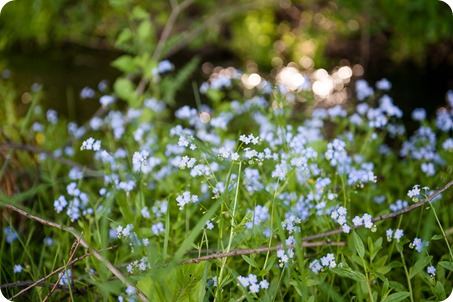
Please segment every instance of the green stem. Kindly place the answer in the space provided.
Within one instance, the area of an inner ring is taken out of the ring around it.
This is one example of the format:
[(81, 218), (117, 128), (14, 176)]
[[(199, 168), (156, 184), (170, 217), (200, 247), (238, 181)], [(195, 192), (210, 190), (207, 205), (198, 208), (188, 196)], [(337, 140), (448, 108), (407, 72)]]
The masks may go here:
[(431, 202), (431, 200), (429, 200), (430, 205), (440, 229), (442, 233), (448, 249), (449, 251), (450, 257), (453, 262), (453, 254), (449, 243), (446, 235), (439, 219), (436, 211), (434, 207)]
[(375, 302), (374, 301), (370, 285), (369, 275), (366, 266), (365, 259), (362, 257), (361, 256), (365, 272), (366, 282), (367, 287), (370, 299), (371, 302)]
[(407, 269), (407, 267), (405, 261), (404, 256), (401, 251), (400, 254), (402, 261), (406, 276), (410, 293), (410, 298), (411, 302), (414, 302), (413, 296), (413, 292), (411, 283), (409, 273)]
[[(237, 186), (235, 196), (233, 203), (233, 209), (231, 215), (231, 225), (230, 236), (226, 252), (230, 251), (234, 235), (234, 231), (236, 223), (235, 221), (235, 217), (238, 200), (239, 194), (241, 170), (242, 168), (242, 160), (239, 164), (239, 169), (238, 173)], [(228, 258), (226, 257), (224, 258), (223, 258), (221, 262), (222, 262), (220, 271), (218, 281), (217, 293), (214, 301), (217, 301), (218, 296), (219, 292), (219, 288), (221, 288), (221, 286), (223, 279), (223, 273), (225, 268), (226, 262)], [(228, 186), (227, 186), (225, 190), (228, 190)]]

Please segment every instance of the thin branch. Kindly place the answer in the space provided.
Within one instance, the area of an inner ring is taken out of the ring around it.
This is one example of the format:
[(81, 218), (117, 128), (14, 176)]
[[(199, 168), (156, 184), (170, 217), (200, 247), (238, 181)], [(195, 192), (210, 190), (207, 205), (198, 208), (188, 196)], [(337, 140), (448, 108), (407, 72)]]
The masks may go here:
[[(36, 286), (47, 286), (46, 282), (44, 282), (52, 276), (62, 271), (66, 268), (66, 266), (62, 266), (44, 277), (35, 282), (19, 282), (0, 285), (0, 289), (5, 288), (17, 287), (24, 286), (28, 286), (24, 289), (23, 289), (11, 298), (12, 299), (13, 299), (21, 295), (30, 289)], [(85, 254), (69, 262), (68, 261), (68, 265), (71, 265), (91, 255), (90, 254), (89, 252)], [(66, 289), (64, 285), (60, 285), (57, 289)], [(75, 291), (79, 290), (76, 287)]]
[[(151, 60), (155, 62), (159, 60), (162, 54), (163, 49), (170, 35), (173, 28), (175, 22), (177, 18), (180, 13), (194, 2), (194, 0), (185, 0), (179, 4), (176, 4), (175, 1), (171, 1), (172, 10), (163, 30), (157, 45), (153, 53)], [(142, 94), (146, 87), (148, 80), (143, 76), (138, 85), (136, 89), (136, 95), (139, 96)]]
[[(412, 211), (417, 208), (421, 207), (430, 202), (437, 196), (448, 189), (453, 185), (453, 179), (445, 185), (445, 186), (438, 190), (434, 191), (431, 195), (424, 199), (410, 206), (398, 211), (376, 217), (371, 221), (377, 222), (396, 217)], [(330, 236), (344, 232), (341, 228), (326, 232), (305, 237), (303, 241), (307, 242), (313, 240)], [(353, 226), (354, 229), (362, 227), (360, 226)]]
[[(58, 283), (48, 283), (45, 281), (27, 282), (22, 281), (20, 282), (16, 282), (12, 283), (4, 284), (0, 286), (0, 289), (14, 288), (23, 287), (31, 288), (36, 287), (46, 287), (51, 288), (55, 286), (56, 286), (56, 289), (63, 290), (70, 290), (70, 287), (67, 285), (61, 285)], [(83, 288), (79, 288), (72, 286), (71, 289), (76, 295), (83, 295), (85, 294), (85, 290)], [(17, 293), (16, 295), (10, 298), (11, 299), (15, 299), (18, 295)]]
[[(254, 249), (238, 249), (225, 253), (216, 253), (196, 258), (194, 258), (182, 261), (180, 264), (187, 264), (196, 263), (227, 257), (252, 254), (256, 254), (276, 250), (283, 248), (283, 246), (279, 245), (278, 246), (266, 247), (262, 247)], [(453, 185), (453, 180), (452, 180), (439, 190), (433, 192), (429, 197), (410, 206), (399, 211), (373, 218), (373, 222), (376, 222), (388, 219), (402, 215), (422, 206), (431, 201), (437, 196), (449, 188)], [(300, 246), (306, 247), (310, 247), (326, 245), (341, 246), (346, 244), (343, 242), (332, 242), (328, 241), (310, 242), (316, 239), (327, 237), (337, 234), (339, 234), (343, 232), (342, 228), (337, 229), (326, 232), (305, 237)], [(294, 248), (294, 245), (288, 245), (287, 248)], [(356, 226), (352, 228), (358, 228), (362, 226)]]
[(78, 239), (80, 238), (80, 244), (91, 252), (91, 254), (108, 268), (121, 282), (127, 286), (134, 287), (138, 297), (143, 301), (149, 301), (145, 294), (132, 284), (126, 278), (115, 266), (111, 264), (109, 260), (107, 259), (96, 250), (90, 247), (89, 245), (82, 237), (74, 228), (63, 225), (58, 224), (44, 219), (33, 215), (12, 205), (4, 203), (0, 201), (0, 205), (11, 210), (16, 212), (25, 217), (29, 219), (34, 220), (42, 224), (68, 232)]
[[(267, 247), (261, 247), (253, 249), (236, 249), (229, 252), (223, 253), (217, 253), (195, 258), (188, 259), (180, 262), (181, 265), (197, 263), (221, 258), (238, 256), (263, 253), (276, 250), (282, 249), (285, 247), (281, 245)], [(298, 246), (309, 247), (315, 247), (327, 245), (334, 246), (345, 246), (347, 242), (332, 242), (325, 240), (327, 241), (311, 242), (303, 242)], [(287, 245), (286, 248), (288, 249), (292, 249), (296, 247), (296, 245)]]
[[(69, 267), (69, 262), (71, 262), (77, 249), (80, 244), (80, 240), (82, 237), (79, 237), (73, 245), (72, 245), (69, 258), (68, 261), (68, 263), (66, 263), (63, 274), (60, 275), (57, 281), (53, 287), (51, 289), (44, 299), (43, 302), (46, 302), (55, 290), (57, 285), (63, 277), (67, 270), (68, 265)], [(72, 283), (72, 279), (71, 277), (71, 281), (67, 282), (70, 284)], [(84, 234), (82, 232), (81, 236)], [(72, 292), (71, 286), (70, 289)]]
[(42, 149), (38, 147), (19, 143), (13, 143), (9, 142), (9, 143), (0, 142), (0, 148), (5, 148), (9, 149), (22, 150), (40, 154), (45, 154), (46, 156), (66, 165), (78, 168), (86, 174), (90, 176), (98, 177), (102, 177), (103, 175), (96, 171), (81, 165), (78, 163), (69, 159), (63, 157), (55, 156), (52, 152)]

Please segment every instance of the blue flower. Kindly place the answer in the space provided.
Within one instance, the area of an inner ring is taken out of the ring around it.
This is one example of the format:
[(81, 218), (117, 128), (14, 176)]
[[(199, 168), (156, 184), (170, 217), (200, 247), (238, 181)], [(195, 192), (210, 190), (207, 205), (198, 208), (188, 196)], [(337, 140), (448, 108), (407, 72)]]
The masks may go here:
[(15, 275), (17, 273), (21, 273), (23, 268), (22, 267), (20, 264), (16, 264), (15, 266), (14, 264), (14, 271)]
[(436, 268), (433, 266), (428, 266), (427, 269), (428, 274), (432, 275), (430, 276), (435, 276), (436, 274)]

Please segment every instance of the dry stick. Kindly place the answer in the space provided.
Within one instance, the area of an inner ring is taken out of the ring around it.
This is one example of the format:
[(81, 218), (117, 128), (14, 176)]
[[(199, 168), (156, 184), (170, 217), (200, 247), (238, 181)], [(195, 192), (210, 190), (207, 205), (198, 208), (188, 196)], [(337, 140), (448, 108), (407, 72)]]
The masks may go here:
[(78, 168), (86, 173), (91, 176), (102, 177), (100, 176), (104, 176), (100, 173), (84, 166), (76, 162), (66, 158), (62, 157), (56, 156), (51, 152), (37, 147), (24, 144), (16, 143), (8, 143), (0, 142), (0, 148), (4, 147), (4, 148), (21, 150), (28, 151), (35, 153), (45, 154), (47, 156), (57, 161), (66, 165)]
[[(0, 285), (0, 289), (6, 288), (10, 288), (28, 286), (22, 290), (11, 298), (12, 299), (16, 298), (35, 286), (46, 287), (52, 287), (54, 284), (47, 284), (45, 281), (54, 275), (67, 268), (67, 266), (71, 266), (77, 262), (91, 255), (89, 251), (83, 255), (76, 258), (70, 261), (65, 265), (55, 270), (49, 274), (35, 282), (19, 282), (11, 283)], [(57, 284), (57, 289), (67, 290), (70, 288), (66, 285), (61, 285)], [(84, 292), (79, 288), (73, 287), (74, 292), (80, 295)], [(105, 248), (104, 250), (109, 250), (113, 249), (117, 247), (116, 245)]]
[[(276, 250), (285, 248), (281, 245), (276, 246), (267, 247), (261, 247), (253, 249), (236, 249), (226, 253), (217, 253), (196, 258), (188, 259), (180, 262), (181, 265), (197, 263), (204, 261), (207, 261), (221, 258), (245, 255), (262, 253)], [(317, 242), (303, 242), (298, 246), (309, 247), (316, 247), (325, 245), (338, 246), (345, 246), (347, 242), (338, 242), (321, 241)], [(287, 245), (286, 248), (291, 249), (295, 248), (297, 246), (293, 244), (291, 245)]]
[[(52, 276), (58, 273), (66, 268), (66, 265), (55, 270), (49, 274), (39, 280), (35, 282), (19, 282), (0, 285), (0, 289), (5, 288), (17, 287), (29, 285), (24, 289), (23, 289), (11, 298), (12, 299), (16, 298), (35, 286), (47, 286), (45, 282), (45, 280), (49, 279)], [(91, 255), (90, 254), (89, 252), (85, 254), (69, 262), (68, 261), (68, 265), (71, 265), (78, 261), (79, 261)], [(58, 286), (59, 289), (66, 289), (67, 286), (59, 285)], [(77, 287), (75, 291), (78, 291)]]
[[(401, 210), (377, 217), (376, 217), (371, 221), (376, 222), (388, 219), (402, 215), (422, 206), (431, 201), (437, 196), (449, 188), (453, 185), (453, 179), (440, 189), (435, 191), (428, 197), (412, 205)], [(330, 236), (341, 233), (343, 232), (342, 228), (326, 232), (305, 237), (303, 240), (305, 242), (310, 241), (321, 238)], [(361, 227), (362, 226), (355, 226), (354, 229)]]
[(0, 205), (18, 213), (26, 218), (34, 220), (42, 224), (49, 226), (71, 233), (75, 237), (79, 239), (80, 237), (80, 244), (90, 251), (92, 255), (106, 266), (122, 283), (126, 285), (134, 288), (139, 298), (143, 301), (149, 301), (145, 294), (142, 292), (125, 278), (123, 274), (102, 255), (96, 250), (90, 247), (88, 244), (74, 228), (58, 224), (41, 218), (30, 214), (27, 212), (9, 204), (6, 204), (0, 201)]
[[(72, 246), (71, 248), (70, 255), (68, 261), (68, 262), (65, 266), (65, 268), (63, 274), (60, 275), (57, 281), (54, 286), (46, 296), (43, 301), (44, 302), (46, 302), (55, 290), (56, 289), (56, 285), (60, 283), (60, 281), (65, 274), (66, 274), (67, 268), (69, 266), (68, 263), (71, 262), (77, 249), (80, 244), (80, 239), (82, 238), (83, 232), (81, 235)], [(71, 284), (72, 278), (71, 281), (67, 282)]]
[[(69, 286), (67, 285), (61, 285), (57, 283), (53, 284), (54, 283), (48, 283), (44, 281), (30, 282), (25, 282), (21, 281), (23, 282), (16, 282), (12, 283), (4, 284), (0, 286), (0, 289), (14, 288), (27, 286), (27, 288), (38, 287), (52, 287), (56, 285), (57, 289), (64, 290), (69, 290)], [(73, 290), (75, 294), (79, 295), (83, 294), (79, 288), (72, 287), (72, 291)], [(17, 297), (17, 293), (16, 295), (10, 298), (10, 299), (14, 299)]]

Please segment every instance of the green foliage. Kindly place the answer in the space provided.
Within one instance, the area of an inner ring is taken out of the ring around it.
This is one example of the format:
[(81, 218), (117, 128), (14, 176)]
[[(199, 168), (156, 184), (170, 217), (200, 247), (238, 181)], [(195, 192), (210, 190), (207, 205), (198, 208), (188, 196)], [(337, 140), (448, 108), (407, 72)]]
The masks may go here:
[[(188, 81), (200, 66), (197, 56), (178, 69), (165, 59), (185, 37), (177, 34), (166, 37), (157, 34), (178, 6), (154, 16), (152, 12), (168, 7), (160, 2), (146, 3), (110, 0), (109, 6), (128, 27), (117, 26), (114, 44), (125, 53), (111, 63), (123, 73), (113, 84), (111, 95), (102, 95), (109, 100), (86, 125), (79, 126), (68, 120), (52, 118), (52, 112), (43, 112), (38, 102), (45, 96), (38, 86), (29, 95), (28, 111), (23, 118), (13, 112), (12, 103), (20, 94), (7, 79), (0, 79), (2, 137), (0, 142), (2, 234), (0, 241), (0, 284), (11, 283), (1, 291), (9, 297), (18, 292), (15, 282), (38, 280), (52, 272), (43, 287), (35, 287), (22, 298), (28, 301), (43, 301), (47, 295), (56, 300), (97, 301), (129, 300), (170, 301), (348, 301), (410, 301), (442, 299), (452, 290), (453, 255), (451, 249), (451, 189), (420, 207), (391, 215), (389, 205), (408, 196), (408, 190), (418, 183), (422, 191), (409, 203), (422, 202), (430, 193), (422, 187), (440, 188), (451, 179), (451, 148), (442, 146), (452, 137), (436, 120), (420, 121), (421, 134), (394, 133), (403, 126), (392, 103), (383, 108), (381, 91), (361, 101), (348, 100), (348, 106), (322, 108), (310, 91), (284, 89), (267, 76), (269, 87), (244, 87), (241, 73), (230, 69), (217, 71), (200, 89), (195, 83), (187, 90)], [(267, 8), (262, 16), (257, 10), (244, 20), (250, 23), (248, 30), (233, 29), (250, 49), (255, 42), (264, 48), (251, 50), (262, 61), (280, 53), (263, 51), (277, 32), (296, 52), (298, 41), (288, 24), (275, 27), (276, 20), (273, 9)], [(177, 92), (194, 97), (198, 108), (175, 108)], [(427, 145), (437, 160), (421, 159), (411, 153)], [(72, 270), (70, 280), (58, 279), (59, 268)], [(362, 1), (350, 1), (351, 10), (367, 10)], [(215, 9), (215, 4), (196, 1), (197, 9)], [(83, 244), (79, 245), (67, 226), (82, 234)], [(372, 125), (375, 112), (382, 114), (383, 126)], [(431, 162), (437, 170), (432, 176), (421, 168)], [(318, 10), (327, 15), (334, 9), (319, 4)], [(404, 230), (404, 236), (389, 235), (390, 230)], [(53, 292), (51, 285), (60, 281), (64, 286)], [(315, 9), (316, 2), (300, 2)], [(304, 100), (304, 108), (295, 106), (298, 100)], [(56, 11), (67, 2), (54, 3)], [(261, 34), (251, 39), (246, 38), (256, 31)], [(362, 122), (351, 122), (356, 114)], [(316, 23), (327, 21), (318, 15)], [(235, 51), (241, 51), (241, 45), (234, 44)], [(372, 201), (384, 197), (383, 204)], [(409, 142), (412, 149), (402, 152)], [(445, 112), (453, 110), (448, 103)], [(353, 222), (355, 215), (362, 223)], [(71, 259), (77, 261), (66, 267)]]

